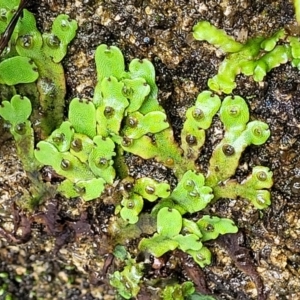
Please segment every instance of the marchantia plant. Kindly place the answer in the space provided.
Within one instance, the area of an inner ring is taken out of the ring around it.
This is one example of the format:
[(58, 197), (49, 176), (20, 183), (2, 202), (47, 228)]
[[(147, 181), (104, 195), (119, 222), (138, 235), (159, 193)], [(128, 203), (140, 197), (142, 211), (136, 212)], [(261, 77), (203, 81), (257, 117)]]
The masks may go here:
[[(239, 231), (232, 220), (206, 215), (196, 220), (189, 219), (186, 215), (200, 212), (210, 204), (221, 198), (246, 199), (259, 210), (264, 209), (271, 204), (269, 189), (272, 185), (272, 173), (267, 167), (257, 166), (253, 168), (251, 174), (240, 183), (233, 179), (241, 156), (247, 146), (264, 144), (270, 135), (268, 125), (260, 121), (249, 121), (249, 109), (244, 99), (239, 96), (220, 96), (232, 92), (236, 86), (235, 77), (240, 73), (253, 76), (254, 80), (261, 81), (267, 72), (280, 64), (291, 61), (293, 65), (299, 66), (299, 39), (288, 36), (282, 29), (269, 38), (254, 38), (243, 44), (236, 42), (223, 31), (204, 21), (194, 26), (194, 37), (199, 40), (205, 40), (227, 53), (217, 75), (208, 81), (209, 90), (200, 93), (194, 105), (187, 110), (180, 138), (180, 145), (176, 143), (164, 109), (159, 105), (154, 66), (146, 59), (133, 59), (126, 70), (123, 55), (119, 48), (102, 44), (96, 49), (95, 58), (97, 73), (97, 83), (92, 100), (75, 98), (70, 103), (67, 120), (63, 121), (63, 110), (65, 91), (64, 73), (60, 62), (66, 54), (67, 46), (74, 37), (77, 27), (76, 22), (61, 14), (54, 21), (51, 33), (42, 34), (37, 30), (34, 16), (25, 9), (24, 14), (19, 21), (0, 63), (0, 86), (7, 90), (7, 100), (1, 102), (0, 114), (10, 125), (10, 130), (16, 142), (19, 157), (31, 180), (35, 181), (34, 204), (41, 200), (49, 187), (38, 181), (38, 170), (45, 166), (51, 166), (57, 173), (65, 178), (57, 187), (57, 191), (67, 198), (80, 197), (87, 202), (100, 197), (106, 187), (114, 184), (117, 179), (129, 188), (122, 190), (122, 200), (115, 204), (117, 214), (128, 224), (137, 224), (145, 201), (156, 202), (150, 214), (156, 218), (156, 233), (139, 241), (139, 249), (158, 257), (177, 248), (192, 256), (195, 262), (204, 267), (211, 262), (211, 253), (203, 242), (217, 238), (219, 234), (234, 233)], [(170, 184), (146, 177), (137, 179), (130, 177), (123, 156), (125, 151), (145, 159), (154, 159), (173, 171), (177, 179), (177, 186), (172, 190)], [(122, 272), (117, 271), (111, 277), (111, 284), (116, 287), (125, 299), (135, 297), (139, 291), (139, 282), (143, 275), (143, 267), (125, 253), (126, 265)], [(200, 173), (197, 159), (206, 139), (206, 131), (216, 115), (223, 124), (224, 136), (212, 153), (207, 173)], [(5, 30), (19, 1), (2, 1), (0, 3), (0, 33)], [(177, 284), (164, 290), (162, 299), (170, 299), (175, 291), (182, 294), (182, 299), (195, 291), (189, 282), (183, 287)], [(38, 127), (32, 122), (42, 110), (42, 118)], [(131, 284), (119, 284), (127, 279)], [(39, 139), (34, 141), (34, 131)], [(23, 71), (13, 72), (17, 68)], [(284, 44), (276, 44), (284, 40)]]
[[(11, 102), (5, 101), (1, 102), (1, 116), (11, 124), (10, 131), (15, 138), (18, 155), (21, 160), (29, 178), (33, 182), (30, 195), (26, 195), (27, 201), (31, 205), (35, 205), (47, 194), (51, 194), (55, 191), (50, 187), (46, 187), (39, 179), (38, 171), (41, 166), (34, 156), (34, 135), (45, 139), (63, 120), (63, 112), (66, 91), (64, 71), (60, 62), (66, 54), (68, 45), (75, 36), (77, 28), (77, 23), (66, 15), (60, 15), (54, 20), (51, 32), (42, 34), (37, 29), (34, 15), (24, 8), (22, 17), (18, 21), (6, 48), (2, 54), (0, 62), (0, 82), (1, 94), (4, 99), (12, 98)], [(20, 0), (0, 0), (0, 33), (3, 33), (10, 22), (19, 4)], [(27, 95), (30, 99), (19, 95)]]
[[(230, 94), (236, 87), (235, 79), (237, 75), (241, 73), (247, 76), (253, 76), (253, 79), (258, 82), (262, 81), (267, 73), (274, 68), (275, 68), (290, 61), (294, 67), (300, 68), (300, 54), (299, 50), (300, 42), (298, 38), (293, 36), (289, 36), (285, 29), (281, 29), (268, 38), (262, 37), (255, 37), (250, 39), (244, 44), (236, 41), (231, 37), (226, 34), (224, 30), (218, 29), (206, 21), (202, 21), (195, 25), (193, 34), (195, 39), (202, 41), (204, 40), (218, 48), (226, 54), (224, 61), (221, 64), (217, 75), (207, 81), (210, 89), (216, 92)], [(299, 1), (295, 1), (297, 4)]]

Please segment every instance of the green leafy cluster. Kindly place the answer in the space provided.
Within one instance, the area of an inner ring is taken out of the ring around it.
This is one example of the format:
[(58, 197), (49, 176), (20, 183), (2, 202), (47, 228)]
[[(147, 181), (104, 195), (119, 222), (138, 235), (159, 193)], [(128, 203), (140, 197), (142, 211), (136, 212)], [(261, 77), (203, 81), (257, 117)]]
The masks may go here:
[(194, 294), (195, 290), (194, 284), (190, 281), (187, 281), (182, 284), (178, 284), (178, 283), (171, 285), (167, 285), (163, 291), (162, 295), (162, 299), (165, 300), (171, 300), (175, 299), (179, 300), (183, 300), (187, 299), (187, 297), (193, 294)]
[[(245, 44), (235, 41), (232, 37), (228, 36), (224, 30), (218, 29), (207, 21), (202, 21), (193, 26), (193, 35), (196, 40), (205, 41), (213, 45), (221, 50), (225, 53), (225, 58), (219, 67), (218, 74), (208, 80), (208, 85), (210, 89), (219, 93), (221, 92), (229, 94), (236, 88), (235, 77), (241, 73), (247, 76), (253, 76), (253, 79), (258, 82), (262, 81), (267, 73), (274, 68), (291, 60), (292, 66), (300, 68), (300, 54), (299, 49), (300, 41), (298, 37), (289, 36), (283, 28), (276, 32), (270, 37), (255, 37), (247, 40)], [(294, 1), (297, 12), (298, 10), (298, 1)]]
[[(77, 22), (69, 19), (68, 15), (59, 15), (54, 21), (50, 33), (45, 33), (41, 34), (37, 28), (34, 15), (24, 8), (21, 18), (18, 21), (8, 44), (0, 59), (0, 84), (7, 86), (21, 85), (13, 88), (13, 94), (19, 93), (26, 95), (30, 95), (30, 99), (33, 105), (34, 111), (32, 119), (40, 121), (34, 130), (43, 137), (47, 136), (63, 121), (63, 113), (64, 101), (66, 90), (64, 72), (61, 62), (67, 52), (67, 46), (75, 36), (77, 28)], [(0, 0), (0, 35), (4, 32), (18, 7), (20, 0)]]
[[(178, 248), (192, 255), (200, 266), (210, 263), (210, 251), (202, 245), (203, 241), (216, 238), (220, 234), (238, 231), (230, 220), (204, 216), (195, 222), (183, 218), (184, 214), (198, 212), (206, 208), (208, 204), (222, 197), (234, 198), (241, 197), (249, 200), (260, 210), (270, 205), (270, 194), (268, 190), (272, 184), (272, 173), (265, 167), (255, 167), (247, 179), (240, 183), (231, 178), (235, 173), (241, 154), (248, 145), (262, 145), (270, 135), (268, 125), (260, 121), (249, 121), (249, 112), (246, 102), (239, 96), (227, 97), (222, 101), (208, 90), (200, 93), (195, 104), (187, 110), (181, 136), (181, 146), (174, 141), (172, 129), (166, 119), (165, 111), (158, 105), (154, 66), (147, 60), (134, 59), (129, 65), (129, 71), (125, 71), (124, 59), (120, 50), (113, 46), (99, 45), (95, 54), (98, 80), (93, 101), (75, 98), (71, 101), (67, 120), (46, 139), (37, 144), (34, 154), (40, 165), (50, 165), (59, 174), (66, 178), (58, 187), (58, 191), (68, 197), (80, 196), (85, 200), (91, 200), (100, 196), (107, 184), (112, 185), (116, 177), (116, 156), (122, 156), (124, 150), (145, 158), (154, 158), (174, 170), (179, 182), (173, 191), (168, 183), (156, 181), (150, 178), (131, 179), (125, 172), (124, 181), (130, 182), (131, 188), (123, 192), (122, 200), (117, 209), (123, 219), (132, 224), (136, 223), (145, 201), (157, 202), (152, 211), (153, 216), (157, 216), (157, 232), (153, 237), (142, 239), (139, 246), (140, 250), (146, 250), (158, 257), (170, 250)], [(26, 129), (20, 132), (13, 132), (17, 140), (19, 135), (25, 139), (29, 136), (33, 139), (30, 123), (27, 119), (31, 112), (30, 101), (15, 95), (11, 102), (4, 101), (0, 110), (0, 114), (12, 124), (13, 131), (22, 123)], [(217, 113), (224, 127), (224, 137), (214, 149), (206, 176), (197, 172), (196, 160), (205, 141), (205, 131), (211, 126), (212, 120)], [(19, 115), (18, 110), (24, 106), (23, 113)]]
[(119, 295), (120, 295), (125, 299), (130, 299), (137, 296), (140, 290), (139, 283), (143, 275), (143, 267), (144, 269), (143, 263), (136, 263), (136, 261), (130, 257), (130, 255), (123, 246), (117, 245), (113, 253), (116, 258), (121, 261), (125, 264), (122, 271), (117, 271), (113, 273), (110, 277), (110, 284), (117, 289)]
[[(63, 122), (47, 139), (39, 142), (35, 151), (35, 156), (42, 165), (51, 165), (57, 173), (67, 178), (60, 186), (59, 191), (68, 197), (80, 196), (85, 200), (91, 200), (100, 196), (106, 184), (113, 184), (116, 175), (113, 158), (116, 154), (116, 148), (125, 147), (132, 141), (150, 133), (154, 134), (163, 130), (170, 125), (166, 121), (166, 115), (158, 105), (156, 98), (152, 95), (156, 92), (150, 88), (154, 83), (155, 72), (153, 66), (149, 61), (135, 59), (130, 63), (128, 72), (125, 71), (124, 60), (122, 53), (117, 47), (112, 46), (100, 45), (97, 49), (95, 54), (98, 80), (93, 101), (77, 98), (72, 100), (69, 107), (68, 121)], [(136, 210), (136, 216), (142, 209), (141, 197), (154, 201), (159, 197), (166, 197), (168, 192), (163, 184), (156, 184), (150, 179), (144, 179), (136, 182), (132, 200)], [(144, 188), (150, 188), (154, 184), (157, 192), (153, 194), (143, 192)], [(123, 204), (127, 207), (132, 205), (124, 200)], [(126, 210), (122, 209), (121, 215), (126, 215)], [(126, 125), (122, 126), (125, 121)]]
[[(16, 141), (17, 152), (29, 177), (33, 184), (30, 193), (24, 197), (30, 199), (29, 206), (36, 205), (46, 195), (53, 192), (53, 188), (45, 186), (39, 179), (38, 169), (42, 166), (34, 157), (34, 136), (45, 138), (56, 128), (60, 125), (63, 119), (63, 113), (66, 89), (64, 71), (60, 62), (66, 54), (68, 45), (75, 36), (77, 28), (77, 22), (69, 19), (68, 15), (59, 15), (54, 21), (50, 33), (41, 33), (37, 28), (35, 18), (28, 10), (24, 9), (17, 23), (10, 39), (0, 58), (0, 80), (1, 98), (0, 116), (10, 124), (10, 131)], [(0, 33), (3, 34), (12, 19), (20, 1), (16, 0), (0, 0)], [(6, 100), (11, 98), (10, 102)]]
[[(177, 248), (191, 255), (198, 264), (202, 267), (210, 263), (211, 254), (207, 247), (203, 246), (201, 241), (203, 236), (198, 223), (182, 218), (182, 217), (179, 211), (173, 208), (164, 207), (160, 209), (157, 215), (157, 232), (150, 238), (143, 238), (139, 245), (139, 249), (143, 251), (147, 251), (153, 254), (154, 256), (159, 257), (169, 251)], [(215, 232), (215, 239), (219, 233), (237, 232), (237, 227), (233, 225), (232, 221), (223, 218), (220, 223), (220, 227), (207, 226), (203, 226), (203, 232), (206, 233), (208, 227), (209, 227), (212, 232)], [(226, 224), (228, 220), (230, 224)], [(200, 225), (201, 223), (199, 219)]]
[[(270, 135), (267, 123), (259, 121), (249, 121), (249, 110), (244, 99), (238, 96), (226, 97), (222, 100), (208, 90), (199, 94), (195, 104), (187, 110), (181, 136), (181, 146), (175, 142), (163, 108), (158, 103), (154, 67), (149, 61), (134, 59), (129, 65), (128, 71), (125, 70), (124, 59), (120, 50), (113, 46), (99, 45), (95, 55), (98, 81), (92, 101), (81, 99), (73, 99), (70, 104), (68, 119), (45, 140), (38, 143), (35, 152), (36, 158), (44, 165), (51, 165), (58, 173), (67, 178), (57, 189), (68, 197), (80, 196), (87, 201), (100, 196), (106, 184), (112, 184), (117, 174), (117, 163), (125, 150), (146, 159), (153, 158), (172, 169), (178, 180), (177, 186), (172, 190), (169, 184), (145, 177), (136, 179), (129, 177), (126, 170), (121, 177), (129, 187), (122, 192), (122, 198), (116, 210), (124, 220), (131, 224), (138, 222), (140, 212), (143, 210), (144, 201), (156, 202), (151, 214), (157, 219), (156, 233), (151, 237), (143, 238), (139, 244), (139, 250), (149, 252), (158, 258), (170, 250), (179, 249), (189, 254), (202, 268), (211, 262), (211, 252), (202, 242), (217, 238), (220, 234), (235, 233), (238, 229), (231, 220), (207, 215), (203, 215), (197, 220), (189, 220), (183, 216), (187, 213), (196, 213), (206, 208), (208, 204), (222, 197), (235, 198), (241, 197), (251, 201), (260, 210), (270, 205), (270, 194), (268, 190), (272, 184), (272, 173), (265, 167), (255, 167), (249, 177), (240, 183), (233, 179), (240, 157), (247, 146), (264, 144)], [(218, 114), (224, 128), (224, 137), (214, 149), (206, 175), (198, 172), (196, 161), (205, 141), (205, 132), (211, 125), (213, 118)], [(137, 287), (140, 277), (134, 261), (129, 260), (123, 271), (114, 273), (111, 282), (125, 298), (137, 294)], [(123, 284), (124, 281), (133, 284), (131, 288)], [(131, 279), (129, 274), (137, 274)]]
[[(116, 264), (121, 265), (120, 267), (121, 271), (116, 271), (112, 274), (109, 277), (110, 284), (118, 290), (118, 295), (122, 297), (122, 299), (131, 299), (138, 296), (141, 286), (141, 280), (144, 274), (144, 264), (136, 262), (136, 260), (132, 259), (129, 253), (127, 252), (125, 246), (117, 245), (114, 250), (113, 254), (115, 258)], [(214, 300), (215, 298), (207, 295), (203, 295), (195, 291), (195, 287), (193, 282), (189, 281), (184, 282), (180, 284), (172, 279), (166, 279), (161, 282), (159, 290), (160, 290), (159, 297), (156, 292), (156, 297), (165, 300), (174, 300), (172, 299), (181, 300)]]
[[(210, 91), (204, 91), (199, 94), (193, 106), (187, 109), (179, 143), (175, 142), (173, 132), (163, 108), (159, 105), (154, 66), (148, 60), (133, 59), (126, 70), (123, 56), (119, 48), (100, 44), (95, 53), (97, 83), (92, 100), (76, 98), (70, 102), (67, 120), (62, 122), (65, 90), (64, 75), (60, 62), (65, 55), (69, 43), (74, 37), (78, 25), (63, 15), (58, 16), (53, 23), (51, 33), (41, 34), (37, 29), (33, 14), (24, 9), (24, 15), (19, 21), (0, 65), (5, 70), (1, 74), (0, 83), (7, 85), (25, 84), (22, 89), (15, 92), (10, 101), (1, 101), (0, 114), (10, 125), (10, 130), (16, 141), (18, 153), (26, 170), (36, 179), (37, 170), (44, 166), (50, 166), (64, 178), (56, 190), (68, 198), (79, 197), (86, 201), (100, 197), (107, 186), (115, 184), (118, 178), (126, 187), (116, 199), (116, 211), (127, 224), (136, 224), (143, 209), (145, 201), (154, 202), (151, 214), (157, 220), (155, 234), (141, 239), (138, 250), (148, 252), (157, 257), (175, 249), (179, 249), (189, 254), (202, 268), (211, 262), (211, 253), (203, 243), (216, 238), (221, 234), (235, 233), (238, 229), (231, 220), (207, 215), (202, 212), (207, 206), (220, 198), (236, 199), (241, 198), (249, 200), (258, 210), (270, 206), (270, 193), (268, 189), (272, 186), (272, 174), (267, 167), (256, 166), (244, 181), (238, 182), (234, 177), (241, 155), (247, 146), (264, 144), (270, 135), (268, 125), (263, 122), (249, 119), (249, 109), (244, 99), (238, 96), (220, 97)], [(195, 39), (208, 41), (228, 53), (217, 75), (207, 83), (212, 91), (230, 93), (235, 87), (235, 76), (241, 72), (260, 82), (269, 70), (292, 59), (294, 64), (298, 64), (298, 39), (289, 37), (290, 44), (276, 45), (285, 35), (284, 31), (279, 31), (270, 38), (256, 38), (244, 44), (236, 42), (223, 31), (216, 28), (207, 22), (200, 22), (194, 28)], [(130, 178), (123, 152), (131, 153), (145, 159), (154, 159), (173, 171), (178, 184), (173, 190), (169, 183), (158, 181), (148, 177)], [(139, 291), (139, 283), (143, 275), (143, 266), (119, 249), (117, 253), (126, 262), (123, 271), (116, 271), (110, 279), (111, 283), (126, 300), (135, 297)], [(220, 118), (225, 137), (214, 147), (206, 174), (199, 172), (198, 158), (206, 139), (206, 133), (215, 118)], [(163, 292), (164, 299), (183, 298), (198, 299), (190, 283), (166, 288)], [(5, 30), (19, 1), (0, 1), (0, 32)], [(41, 119), (41, 129), (34, 127), (30, 119), (37, 111), (46, 113), (47, 117)], [(25, 78), (12, 71), (18, 66), (27, 74)], [(34, 130), (41, 130), (41, 139), (36, 143), (34, 139)], [(185, 215), (197, 213), (197, 218), (190, 220)], [(33, 97), (38, 94), (38, 99), (22, 96), (22, 91)]]

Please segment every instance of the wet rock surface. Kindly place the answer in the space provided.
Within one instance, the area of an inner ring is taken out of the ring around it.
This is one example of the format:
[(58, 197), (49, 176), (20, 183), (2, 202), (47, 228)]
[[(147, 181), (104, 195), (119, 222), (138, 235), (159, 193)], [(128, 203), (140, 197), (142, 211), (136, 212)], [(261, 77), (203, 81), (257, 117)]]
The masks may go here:
[[(167, 255), (156, 270), (149, 268), (149, 278), (177, 277), (180, 281), (193, 280), (199, 291), (211, 294), (222, 299), (297, 299), (300, 292), (299, 256), (300, 248), (300, 231), (299, 208), (300, 186), (299, 130), (300, 104), (299, 71), (287, 64), (270, 71), (262, 83), (255, 83), (251, 77), (238, 76), (235, 93), (247, 99), (252, 118), (268, 122), (272, 133), (267, 143), (259, 147), (251, 146), (243, 155), (235, 177), (241, 181), (255, 165), (269, 166), (273, 172), (272, 205), (261, 213), (243, 199), (235, 201), (221, 200), (207, 208), (208, 213), (233, 219), (240, 229), (242, 238), (213, 241), (208, 244), (214, 255), (213, 263), (202, 271), (179, 253)], [(64, 61), (68, 91), (66, 109), (70, 100), (78, 96), (92, 99), (96, 78), (93, 54), (98, 44), (105, 43), (118, 46), (124, 54), (127, 62), (137, 57), (150, 59), (155, 66), (159, 91), (159, 100), (165, 109), (178, 141), (186, 109), (192, 105), (198, 93), (206, 88), (207, 80), (217, 73), (218, 67), (224, 56), (212, 46), (192, 39), (191, 32), (193, 25), (201, 20), (208, 20), (242, 42), (251, 37), (262, 35), (268, 36), (277, 29), (294, 24), (293, 5), (286, 1), (214, 1), (155, 0), (151, 1), (134, 0), (122, 1), (109, 0), (103, 1), (92, 0), (80, 1), (44, 0), (30, 4), (29, 9), (35, 14), (40, 29), (47, 30), (55, 16), (60, 13), (66, 13), (79, 22), (79, 29), (76, 37), (69, 48), (68, 56)], [(28, 190), (29, 183), (14, 151), (13, 140), (6, 140), (0, 147), (0, 267), (1, 278), (0, 285), (6, 284), (10, 293), (16, 299), (115, 299), (114, 293), (108, 285), (107, 273), (112, 273), (117, 268), (110, 256), (114, 245), (122, 240), (133, 255), (137, 255), (137, 246), (141, 232), (133, 232), (125, 238), (116, 233), (114, 210), (114, 186), (100, 200), (84, 203), (79, 199), (67, 200), (59, 197), (49, 199), (33, 213), (21, 210), (13, 203)], [(158, 179), (168, 179), (170, 183), (175, 184), (171, 173), (157, 163), (130, 156), (126, 158), (133, 176), (150, 175)], [(208, 138), (199, 160), (200, 168), (205, 169), (217, 139), (214, 134), (219, 125), (217, 119), (208, 133)], [(154, 295), (144, 292), (141, 299), (156, 299)], [(147, 220), (139, 227), (147, 234)], [(257, 280), (262, 280), (263, 290)]]

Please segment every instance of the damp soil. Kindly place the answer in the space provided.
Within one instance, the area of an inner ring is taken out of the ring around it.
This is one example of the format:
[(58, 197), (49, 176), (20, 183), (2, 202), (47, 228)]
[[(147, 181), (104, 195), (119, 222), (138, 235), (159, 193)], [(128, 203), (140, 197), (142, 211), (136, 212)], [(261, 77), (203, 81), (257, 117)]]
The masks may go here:
[[(242, 199), (234, 201), (224, 199), (208, 207), (207, 211), (212, 214), (233, 219), (240, 229), (238, 234), (225, 236), (207, 244), (213, 254), (212, 264), (203, 269), (198, 268), (184, 253), (172, 252), (157, 261), (149, 261), (145, 280), (175, 278), (180, 282), (192, 280), (199, 292), (213, 295), (218, 299), (298, 299), (300, 294), (300, 159), (299, 155), (300, 147), (300, 82), (299, 71), (287, 64), (270, 71), (263, 82), (257, 84), (252, 78), (239, 76), (235, 93), (247, 99), (252, 118), (267, 122), (271, 130), (271, 136), (265, 145), (257, 147), (253, 146), (247, 149), (241, 159), (235, 178), (242, 180), (253, 166), (261, 165), (270, 167), (274, 175), (274, 184), (271, 190), (273, 204), (261, 213)], [(185, 110), (192, 105), (198, 93), (207, 88), (207, 80), (217, 73), (218, 67), (224, 56), (206, 43), (194, 41), (191, 35), (192, 28), (199, 20), (207, 20), (242, 42), (257, 35), (269, 35), (277, 29), (294, 24), (293, 7), (289, 1), (227, 0), (165, 0), (75, 0), (41, 0), (30, 3), (29, 8), (36, 16), (39, 28), (43, 31), (49, 29), (53, 18), (60, 13), (67, 13), (79, 23), (77, 36), (70, 46), (67, 57), (63, 62), (66, 74), (67, 90), (66, 110), (70, 100), (75, 97), (92, 98), (96, 79), (93, 55), (97, 46), (102, 43), (119, 46), (127, 62), (136, 57), (150, 59), (156, 68), (160, 103), (164, 107), (174, 130), (175, 139), (179, 140)], [(3, 300), (8, 293), (15, 299), (116, 299), (115, 291), (108, 286), (109, 275), (119, 267), (110, 255), (116, 243), (123, 243), (129, 250), (132, 256), (143, 260), (137, 250), (137, 244), (149, 226), (149, 220), (143, 220), (140, 225), (140, 232), (127, 230), (122, 237), (117, 230), (117, 220), (114, 214), (114, 191), (118, 186), (111, 187), (101, 199), (85, 203), (79, 199), (65, 199), (58, 196), (48, 199), (33, 212), (25, 211), (16, 204), (21, 195), (29, 191), (30, 183), (15, 152), (13, 140), (7, 135), (0, 147), (0, 286), (5, 286), (6, 292), (0, 295)], [(172, 172), (152, 160), (146, 161), (128, 154), (126, 158), (133, 177), (149, 176), (175, 184)], [(216, 141), (214, 127), (207, 134), (207, 140), (199, 162), (204, 170)], [(144, 284), (137, 299), (157, 299), (157, 295)], [(53, 181), (52, 171), (45, 169), (43, 177)], [(217, 119), (214, 126), (219, 126)]]

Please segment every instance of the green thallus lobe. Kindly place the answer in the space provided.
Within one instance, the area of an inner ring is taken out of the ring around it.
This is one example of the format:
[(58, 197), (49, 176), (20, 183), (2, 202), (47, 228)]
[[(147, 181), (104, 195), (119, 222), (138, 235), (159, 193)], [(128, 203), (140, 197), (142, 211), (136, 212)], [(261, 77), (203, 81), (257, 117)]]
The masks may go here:
[[(219, 67), (218, 74), (208, 80), (208, 85), (210, 89), (216, 92), (230, 94), (236, 87), (235, 79), (237, 75), (241, 73), (247, 76), (253, 76), (253, 79), (258, 82), (263, 80), (267, 72), (291, 60), (293, 66), (299, 67), (299, 50), (298, 52), (299, 39), (295, 37), (289, 37), (283, 28), (267, 38), (261, 37), (255, 37), (247, 41), (243, 44), (235, 41), (232, 37), (228, 36), (224, 30), (218, 29), (207, 21), (201, 21), (194, 26), (193, 31), (194, 39), (202, 41), (206, 41), (211, 44), (220, 49), (226, 54), (225, 58)], [(285, 41), (286, 40), (290, 43), (278, 44)]]

